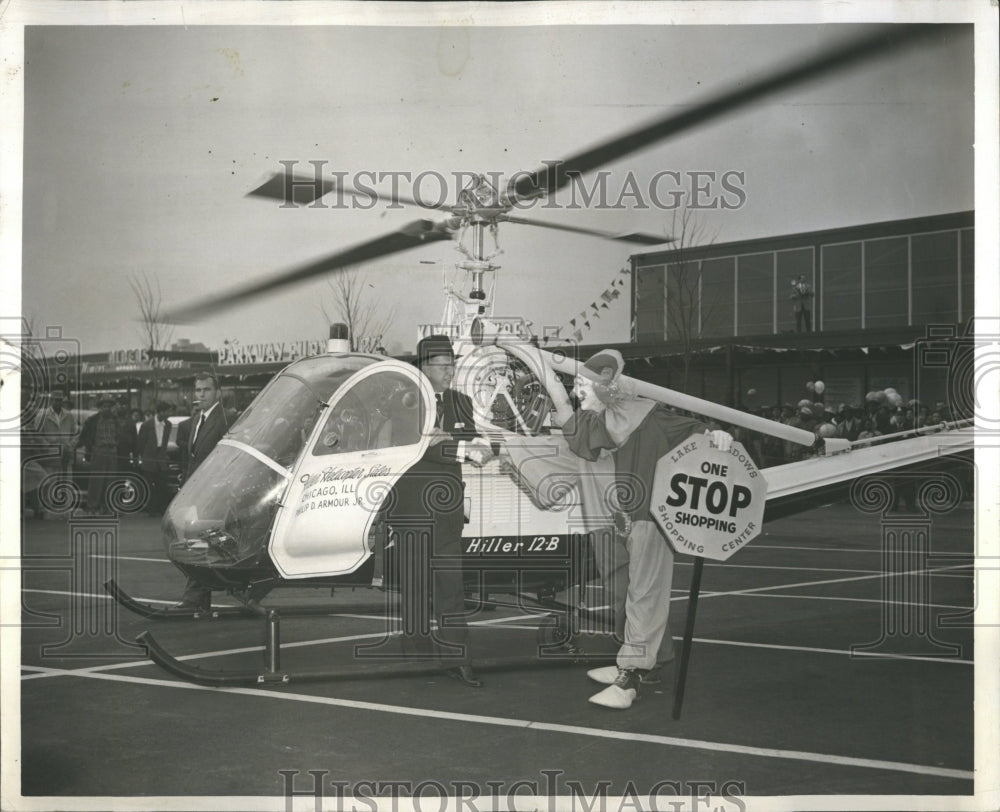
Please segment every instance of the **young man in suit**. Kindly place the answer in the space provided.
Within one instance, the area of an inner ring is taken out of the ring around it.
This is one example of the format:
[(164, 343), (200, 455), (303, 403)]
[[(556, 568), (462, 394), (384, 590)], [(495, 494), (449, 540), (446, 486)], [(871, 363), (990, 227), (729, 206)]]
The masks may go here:
[(191, 429), (186, 478), (190, 477), (229, 429), (230, 419), (221, 402), (221, 392), (215, 375), (204, 374), (197, 377), (195, 383), (195, 396), (201, 408), (199, 417), (195, 420)]
[[(195, 395), (200, 407), (200, 415), (191, 418), (191, 426), (187, 444), (187, 466), (185, 479), (188, 479), (206, 458), (218, 442), (227, 433), (232, 417), (227, 414), (221, 402), (221, 392), (217, 378), (213, 375), (205, 373), (197, 376), (195, 382)], [(211, 589), (199, 583), (194, 578), (189, 578), (181, 601), (173, 608), (187, 611), (194, 610), (205, 611), (211, 608)]]
[(167, 490), (168, 459), (167, 450), (173, 428), (168, 419), (171, 408), (169, 403), (157, 402), (155, 416), (143, 422), (139, 429), (137, 444), (137, 454), (140, 468), (149, 485), (150, 493), (147, 511), (150, 515), (162, 515), (169, 501)]
[[(464, 488), (460, 466), (465, 459), (480, 466), (492, 457), (491, 445), (477, 434), (471, 400), (465, 395), (450, 388), (455, 374), (455, 358), (449, 337), (442, 335), (433, 335), (420, 340), (417, 349), (417, 364), (434, 389), (437, 406), (437, 413), (428, 448), (421, 460), (403, 476), (396, 489), (398, 500), (390, 521), (401, 541), (402, 562), (400, 580), (404, 634), (404, 651), (431, 656), (436, 649), (443, 662), (455, 664), (446, 673), (470, 687), (481, 687), (482, 683), (473, 672), (468, 647), (468, 629), (463, 617), (465, 610), (463, 577), (460, 565), (462, 552), (461, 539), (464, 522)], [(437, 633), (429, 634), (428, 597), (431, 611), (438, 624)]]

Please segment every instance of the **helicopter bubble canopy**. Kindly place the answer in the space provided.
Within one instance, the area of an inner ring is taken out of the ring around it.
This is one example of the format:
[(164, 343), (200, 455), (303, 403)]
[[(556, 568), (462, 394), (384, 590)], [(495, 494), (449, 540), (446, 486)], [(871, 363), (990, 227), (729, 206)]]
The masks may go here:
[(328, 404), (355, 374), (383, 360), (377, 355), (322, 355), (300, 360), (288, 366), (264, 388), (208, 457), (189, 478), (170, 505), (163, 520), (164, 542), (168, 556), (177, 564), (196, 567), (233, 568), (266, 564), (266, 549), (279, 502), (288, 485), (296, 463)]
[(371, 556), (377, 519), (393, 503), (393, 486), (423, 455), (430, 443), (430, 433), (437, 411), (431, 382), (412, 365), (388, 359), (358, 372), (330, 398), (328, 410), (312, 430), (282, 500), (283, 504), (274, 523), (269, 549), (270, 557), (281, 576), (288, 579), (353, 573)]

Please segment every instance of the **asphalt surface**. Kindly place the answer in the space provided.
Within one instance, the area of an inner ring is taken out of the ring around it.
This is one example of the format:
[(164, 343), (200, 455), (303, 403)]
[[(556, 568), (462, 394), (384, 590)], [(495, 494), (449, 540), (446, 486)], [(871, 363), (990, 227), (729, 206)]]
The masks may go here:
[[(314, 787), (329, 801), (341, 792), (365, 799), (418, 796), (423, 808), (438, 809), (437, 793), (467, 798), (472, 809), (499, 808), (530, 796), (555, 796), (584, 810), (596, 797), (652, 795), (654, 808), (670, 809), (669, 801), (713, 793), (715, 809), (762, 808), (751, 801), (762, 796), (827, 796), (834, 809), (843, 795), (969, 796), (974, 788), (974, 650), (968, 611), (973, 605), (974, 510), (968, 501), (945, 515), (863, 514), (849, 504), (833, 504), (767, 524), (762, 535), (726, 563), (705, 566), (681, 719), (673, 719), (673, 674), (658, 686), (645, 686), (636, 704), (626, 712), (599, 708), (586, 700), (600, 688), (586, 677), (587, 663), (484, 671), (484, 688), (474, 690), (438, 673), (386, 678), (360, 650), (395, 653), (399, 644), (384, 619), (394, 608), (376, 591), (279, 590), (267, 601), (276, 607), (305, 603), (330, 606), (331, 615), (281, 619), (281, 669), (291, 681), (212, 689), (180, 680), (151, 663), (133, 640), (147, 630), (172, 653), (203, 669), (265, 670), (263, 621), (255, 619), (144, 620), (114, 605), (99, 586), (111, 576), (133, 595), (165, 606), (179, 597), (185, 578), (165, 559), (155, 518), (25, 520), (20, 705), (22, 794), (44, 810), (92, 796), (102, 799), (96, 808), (135, 808), (136, 798), (155, 798), (152, 808), (168, 808), (205, 795), (224, 808), (281, 808), (289, 788), (312, 810)], [(472, 643), (477, 660), (536, 655), (538, 614), (501, 608), (476, 615)], [(906, 528), (929, 534), (929, 557), (889, 560), (883, 554), (883, 538)], [(678, 557), (670, 622), (678, 645), (683, 631), (693, 559)], [(615, 647), (608, 637), (582, 633), (580, 643), (597, 664), (609, 663)], [(300, 680), (297, 675), (340, 669), (348, 677), (324, 682)]]

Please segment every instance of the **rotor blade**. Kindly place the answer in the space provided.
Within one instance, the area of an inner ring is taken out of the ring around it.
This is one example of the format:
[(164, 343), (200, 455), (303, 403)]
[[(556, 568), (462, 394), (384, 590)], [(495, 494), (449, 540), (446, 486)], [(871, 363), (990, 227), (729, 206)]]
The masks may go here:
[(552, 162), (530, 174), (522, 175), (513, 185), (513, 192), (518, 197), (528, 199), (549, 194), (569, 183), (572, 176), (583, 174), (648, 146), (745, 106), (768, 95), (885, 53), (891, 48), (898, 47), (941, 30), (939, 25), (886, 26), (875, 33), (835, 47), (802, 62), (776, 71), (762, 79), (724, 91), (679, 113), (671, 113), (622, 136), (614, 138), (559, 162)]
[(314, 202), (335, 188), (335, 184), (332, 180), (320, 177), (308, 178), (304, 176), (278, 172), (274, 173), (258, 187), (246, 194), (250, 196), (254, 196), (283, 201), (285, 205), (290, 207), (296, 204), (308, 204)]
[(638, 232), (629, 234), (623, 234), (588, 228), (546, 222), (508, 215), (497, 216), (497, 220), (507, 222), (595, 236), (610, 240), (648, 245), (655, 245), (672, 242), (672, 237), (652, 235)]
[(387, 234), (289, 270), (281, 274), (169, 312), (164, 317), (164, 321), (171, 323), (190, 321), (272, 291), (333, 271), (361, 262), (401, 252), (427, 243), (451, 238), (454, 225), (450, 220), (438, 223), (428, 220), (417, 220), (392, 233)]
[(443, 203), (430, 203), (397, 194), (389, 195), (371, 190), (360, 191), (344, 185), (338, 185), (333, 179), (275, 172), (257, 187), (246, 195), (279, 200), (287, 207), (298, 205), (312, 204), (332, 191), (339, 193), (334, 204), (329, 207), (347, 208), (342, 197), (346, 195), (366, 201), (360, 208), (369, 208), (377, 202), (386, 202), (392, 207), (400, 208), (405, 204), (436, 210), (446, 208)]

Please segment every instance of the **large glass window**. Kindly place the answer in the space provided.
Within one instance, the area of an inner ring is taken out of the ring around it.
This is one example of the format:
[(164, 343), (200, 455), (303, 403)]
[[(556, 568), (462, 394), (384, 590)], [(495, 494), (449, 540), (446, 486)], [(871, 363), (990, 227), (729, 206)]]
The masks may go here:
[(857, 329), (861, 327), (862, 264), (862, 246), (860, 242), (822, 246), (822, 330), (838, 330)]
[(865, 242), (865, 328), (906, 326), (909, 322), (908, 269), (908, 241), (906, 237), (884, 238)]
[(861, 365), (839, 365), (831, 368), (821, 379), (825, 386), (821, 399), (829, 407), (835, 410), (842, 404), (849, 406), (862, 406), (864, 402), (865, 368)]
[[(814, 264), (814, 252), (812, 248), (801, 248), (776, 252), (777, 277), (776, 284), (777, 297), (776, 301), (777, 317), (777, 329), (778, 333), (794, 331), (796, 322), (791, 295), (792, 284), (802, 275), (809, 285), (815, 289)], [(818, 313), (819, 301), (815, 296), (813, 302), (813, 318)]]
[(645, 341), (664, 341), (664, 266), (653, 266), (638, 268), (636, 275), (636, 301), (635, 305), (636, 323), (636, 340), (640, 342)]
[(737, 394), (737, 406), (749, 410), (771, 407), (779, 403), (778, 369), (774, 367), (755, 367), (738, 371), (740, 386), (740, 390)]
[(701, 281), (701, 263), (697, 261), (689, 261), (668, 266), (667, 271), (666, 311), (667, 335), (668, 341), (683, 341), (697, 338), (699, 334), (699, 308)]
[(729, 257), (719, 259), (703, 260), (701, 264), (702, 270), (701, 333), (703, 337), (732, 336), (734, 327), (734, 290), (735, 258)]
[(971, 228), (960, 231), (961, 263), (961, 306), (960, 319), (965, 322), (975, 314), (975, 257), (974, 232)]
[(737, 301), (738, 335), (772, 334), (774, 330), (774, 253), (768, 253), (745, 255), (738, 257), (737, 276)]
[(703, 370), (701, 391), (698, 397), (718, 404), (728, 404), (731, 396), (729, 380), (725, 369), (711, 368)]
[(881, 365), (873, 363), (869, 365), (868, 391), (880, 391), (890, 388), (895, 389), (905, 402), (911, 398), (911, 378), (909, 374), (901, 374), (898, 365)]
[(949, 231), (931, 234), (915, 235), (911, 238), (912, 264), (912, 320), (915, 325), (939, 322), (950, 323), (958, 321), (958, 231)]
[(782, 404), (797, 405), (800, 400), (808, 400), (812, 403), (817, 400), (816, 394), (808, 389), (807, 382), (815, 380), (815, 372), (812, 366), (804, 364), (783, 364), (780, 370), (780, 396)]

